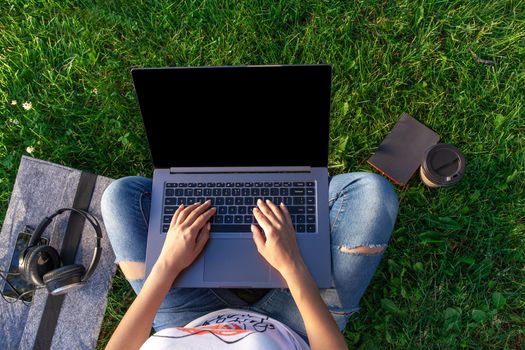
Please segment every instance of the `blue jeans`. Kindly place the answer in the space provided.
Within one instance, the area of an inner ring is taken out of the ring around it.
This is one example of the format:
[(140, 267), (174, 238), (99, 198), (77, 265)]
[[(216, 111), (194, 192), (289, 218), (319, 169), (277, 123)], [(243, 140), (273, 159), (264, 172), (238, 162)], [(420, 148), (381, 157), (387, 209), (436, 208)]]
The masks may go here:
[[(381, 176), (370, 173), (349, 173), (331, 177), (329, 184), (329, 195), (333, 288), (319, 290), (321, 295), (341, 331), (345, 328), (351, 314), (359, 309), (359, 302), (367, 287), (382, 257), (383, 252), (371, 254), (341, 251), (341, 248), (372, 247), (386, 247), (396, 220), (398, 205), (397, 197), (390, 183)], [(245, 309), (267, 315), (289, 326), (306, 340), (305, 328), (299, 311), (288, 289), (272, 289), (258, 301), (250, 305), (229, 289), (193, 288), (171, 288), (159, 309), (153, 323), (156, 331), (169, 327), (182, 326), (207, 313), (224, 308)], [(143, 262), (145, 258), (152, 183), (150, 179), (142, 177), (124, 177), (113, 182), (104, 192), (101, 205), (104, 223), (118, 262), (122, 261)], [(134, 291), (138, 294), (143, 286), (144, 280), (129, 280)]]

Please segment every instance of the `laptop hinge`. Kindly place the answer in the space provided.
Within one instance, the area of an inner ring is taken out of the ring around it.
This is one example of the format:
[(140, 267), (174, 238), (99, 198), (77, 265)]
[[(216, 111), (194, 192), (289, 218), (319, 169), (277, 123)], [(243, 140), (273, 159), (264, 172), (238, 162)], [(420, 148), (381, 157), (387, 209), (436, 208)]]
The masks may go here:
[(170, 174), (176, 174), (187, 173), (196, 174), (203, 173), (201, 174), (220, 173), (311, 173), (311, 166), (291, 166), (289, 167), (170, 167)]

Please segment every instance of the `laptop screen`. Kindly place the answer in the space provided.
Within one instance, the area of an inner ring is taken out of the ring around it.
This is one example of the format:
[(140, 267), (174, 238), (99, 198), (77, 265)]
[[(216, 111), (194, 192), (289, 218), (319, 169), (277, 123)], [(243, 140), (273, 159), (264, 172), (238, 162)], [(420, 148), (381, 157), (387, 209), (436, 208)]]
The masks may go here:
[(331, 77), (331, 65), (286, 65), (279, 66), (202, 67), (190, 68), (155, 68), (133, 69), (132, 74), (155, 168), (233, 166), (303, 166), (326, 167), (328, 162), (328, 144)]

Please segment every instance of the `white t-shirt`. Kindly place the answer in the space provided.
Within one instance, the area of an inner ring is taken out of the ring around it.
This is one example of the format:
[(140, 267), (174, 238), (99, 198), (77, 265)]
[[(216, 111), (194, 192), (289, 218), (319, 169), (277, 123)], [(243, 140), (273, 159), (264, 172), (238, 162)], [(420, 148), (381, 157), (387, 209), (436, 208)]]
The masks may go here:
[(219, 349), (238, 350), (236, 349), (265, 350), (290, 349), (305, 350), (309, 349), (307, 343), (296, 333), (287, 326), (280, 322), (264, 315), (245, 310), (229, 309), (223, 309), (205, 315), (191, 322), (184, 327), (177, 327), (164, 329), (152, 336), (142, 345), (141, 350), (184, 349), (190, 348), (193, 350), (204, 349), (208, 350)]

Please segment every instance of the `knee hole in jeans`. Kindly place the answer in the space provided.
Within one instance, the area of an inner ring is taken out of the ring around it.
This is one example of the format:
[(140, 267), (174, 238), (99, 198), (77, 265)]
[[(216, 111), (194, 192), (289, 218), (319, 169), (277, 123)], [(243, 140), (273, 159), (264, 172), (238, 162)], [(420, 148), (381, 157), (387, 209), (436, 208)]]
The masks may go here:
[(352, 248), (347, 247), (343, 245), (340, 249), (340, 251), (344, 253), (354, 254), (358, 254), (373, 255), (380, 254), (384, 252), (386, 248), (386, 245), (372, 245), (368, 246), (364, 245), (362, 245)]
[(346, 311), (348, 312), (342, 311), (329, 311), (333, 314), (342, 315), (351, 315), (356, 311)]
[(127, 280), (130, 281), (141, 280), (145, 278), (145, 263), (142, 261), (119, 261), (118, 264), (122, 272)]

